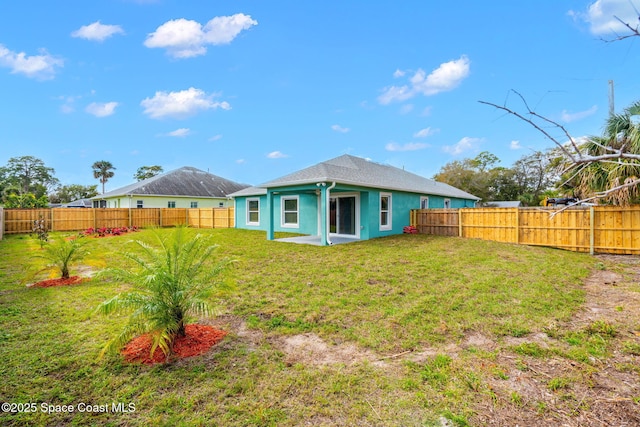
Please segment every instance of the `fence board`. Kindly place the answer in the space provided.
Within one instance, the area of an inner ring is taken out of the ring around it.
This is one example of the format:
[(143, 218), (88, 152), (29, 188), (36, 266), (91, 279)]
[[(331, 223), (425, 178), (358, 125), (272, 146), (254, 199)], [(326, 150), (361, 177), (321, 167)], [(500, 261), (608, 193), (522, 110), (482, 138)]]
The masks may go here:
[(33, 221), (41, 218), (45, 219), (45, 226), (52, 231), (74, 231), (85, 230), (89, 228), (109, 228), (134, 226), (142, 228), (147, 227), (167, 227), (185, 224), (195, 228), (229, 228), (234, 226), (234, 208), (192, 208), (188, 209), (174, 208), (66, 208), (44, 209), (1, 209), (3, 215), (0, 215), (0, 239), (4, 230), (4, 234), (31, 233), (33, 226)]
[[(413, 210), (411, 216), (411, 222), (421, 233), (448, 236), (456, 236), (536, 246), (550, 246), (580, 252), (626, 254), (640, 254), (640, 206), (624, 207), (606, 206), (580, 207), (567, 209), (552, 216), (556, 208), (478, 208)], [(593, 235), (591, 230), (593, 221)]]

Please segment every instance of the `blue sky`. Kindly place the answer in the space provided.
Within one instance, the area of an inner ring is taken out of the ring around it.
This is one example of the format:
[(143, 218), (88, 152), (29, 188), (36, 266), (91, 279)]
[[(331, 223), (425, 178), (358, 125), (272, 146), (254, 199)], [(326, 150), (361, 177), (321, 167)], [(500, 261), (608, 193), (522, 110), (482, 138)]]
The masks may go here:
[(69, 0), (62, 2), (26, 0), (3, 3), (0, 19), (0, 166), (15, 156), (34, 155), (54, 169), (62, 184), (99, 184), (90, 171), (94, 161), (109, 160), (116, 168), (114, 177), (106, 184), (107, 191), (131, 183), (138, 166), (159, 165), (167, 171), (183, 166), (193, 166), (236, 181), (255, 185), (345, 153), (396, 166), (430, 178), (446, 163), (488, 151), (496, 154), (507, 167), (524, 155), (553, 146), (551, 142), (519, 120), (477, 101), (488, 101), (519, 109), (518, 99), (509, 91), (518, 90), (536, 111), (563, 124), (574, 137), (599, 134), (609, 111), (609, 79), (615, 82), (615, 104), (618, 111), (640, 98), (640, 37), (606, 43), (624, 30), (614, 16), (638, 24), (637, 0), (495, 1), (287, 1)]

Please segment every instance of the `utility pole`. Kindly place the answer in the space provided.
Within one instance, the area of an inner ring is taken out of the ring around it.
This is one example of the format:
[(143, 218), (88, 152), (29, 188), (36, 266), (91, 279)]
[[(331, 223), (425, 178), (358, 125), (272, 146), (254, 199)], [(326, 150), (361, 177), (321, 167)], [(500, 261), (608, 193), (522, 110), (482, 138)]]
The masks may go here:
[(611, 117), (615, 114), (614, 99), (614, 83), (613, 79), (608, 81), (609, 85), (609, 116)]

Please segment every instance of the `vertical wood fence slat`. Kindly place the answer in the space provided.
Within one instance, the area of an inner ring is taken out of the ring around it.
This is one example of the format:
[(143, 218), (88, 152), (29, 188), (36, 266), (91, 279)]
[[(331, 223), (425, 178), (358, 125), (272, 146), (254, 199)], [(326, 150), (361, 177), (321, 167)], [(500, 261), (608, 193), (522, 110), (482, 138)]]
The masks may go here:
[(611, 206), (596, 206), (571, 208), (552, 216), (555, 208), (474, 208), (452, 209), (423, 209), (411, 211), (411, 221), (420, 233), (447, 236), (454, 236), (536, 246), (549, 246), (578, 252), (624, 254), (640, 254), (640, 206), (625, 207)]
[(3, 238), (4, 230), (4, 208), (2, 207), (0, 207), (0, 240), (4, 239)]

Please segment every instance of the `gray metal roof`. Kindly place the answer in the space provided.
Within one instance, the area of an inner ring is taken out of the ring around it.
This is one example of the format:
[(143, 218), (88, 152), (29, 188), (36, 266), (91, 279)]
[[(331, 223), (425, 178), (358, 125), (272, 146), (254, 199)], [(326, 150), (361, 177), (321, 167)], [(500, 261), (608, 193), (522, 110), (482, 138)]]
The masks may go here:
[(519, 207), (523, 206), (521, 201), (491, 201), (484, 203), (485, 208), (486, 207), (495, 207), (506, 208)]
[(428, 179), (395, 167), (373, 162), (359, 157), (348, 155), (344, 155), (315, 165), (260, 185), (261, 188), (272, 188), (321, 182), (334, 182), (344, 184), (415, 193), (475, 200), (480, 200), (480, 198), (447, 184)]
[(154, 177), (113, 190), (92, 198), (97, 199), (130, 195), (176, 196), (193, 197), (225, 198), (232, 193), (248, 187), (248, 185), (238, 183), (192, 167), (183, 167), (178, 169), (161, 174)]

